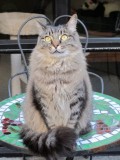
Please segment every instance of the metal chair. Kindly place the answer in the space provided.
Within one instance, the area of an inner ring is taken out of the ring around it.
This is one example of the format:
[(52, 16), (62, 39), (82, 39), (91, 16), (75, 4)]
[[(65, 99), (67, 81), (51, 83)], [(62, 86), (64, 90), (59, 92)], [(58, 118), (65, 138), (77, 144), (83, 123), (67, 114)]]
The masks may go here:
[[(11, 97), (12, 96), (11, 89), (12, 80), (16, 77), (21, 75), (23, 74), (27, 74), (28, 78), (29, 77), (28, 72), (28, 68), (24, 53), (23, 52), (20, 42), (20, 34), (22, 30), (22, 29), (26, 23), (32, 20), (33, 19), (40, 18), (38, 15), (36, 18), (36, 16), (32, 18), (30, 18), (23, 23), (19, 30), (18, 35), (18, 44), (21, 51), (21, 53), (23, 60), (25, 68), (25, 71), (21, 72), (22, 73), (17, 73), (13, 76), (10, 78), (8, 85), (9, 96)], [(93, 76), (94, 76), (100, 81), (101, 89), (101, 93), (105, 92), (104, 91), (104, 85), (102, 77), (101, 77), (98, 75), (94, 73), (90, 72), (88, 73)], [(87, 30), (84, 25), (83, 23), (83, 25), (85, 29), (86, 35), (87, 35), (86, 44), (84, 50), (84, 54), (85, 52), (87, 47), (88, 39), (88, 35)], [(55, 24), (59, 18), (62, 18), (62, 16), (58, 17), (54, 22), (54, 26)], [(71, 17), (67, 15), (66, 15), (63, 17)], [(67, 158), (67, 160), (70, 159), (72, 160), (72, 158)], [(92, 159), (92, 156), (90, 156), (90, 160)], [(48, 21), (51, 23), (49, 20)], [(81, 21), (80, 22), (82, 25)], [(25, 155), (24, 158), (25, 160)]]

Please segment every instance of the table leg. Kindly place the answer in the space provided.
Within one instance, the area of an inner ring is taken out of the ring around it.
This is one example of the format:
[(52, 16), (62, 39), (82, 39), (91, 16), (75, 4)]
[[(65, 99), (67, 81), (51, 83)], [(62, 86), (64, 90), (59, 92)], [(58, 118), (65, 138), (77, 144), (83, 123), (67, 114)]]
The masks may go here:
[(25, 155), (23, 155), (23, 160), (27, 160)]
[(90, 160), (92, 160), (92, 155), (90, 155)]

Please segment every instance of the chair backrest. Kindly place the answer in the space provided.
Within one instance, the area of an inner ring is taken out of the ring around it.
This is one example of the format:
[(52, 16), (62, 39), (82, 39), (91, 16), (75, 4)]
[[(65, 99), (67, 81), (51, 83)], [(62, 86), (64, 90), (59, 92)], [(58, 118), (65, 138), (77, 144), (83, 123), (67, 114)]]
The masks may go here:
[[(10, 78), (9, 82), (8, 83), (8, 90), (10, 98), (11, 96), (11, 83), (12, 79), (16, 77), (17, 76), (24, 74), (26, 74), (28, 78), (28, 68), (25, 56), (21, 46), (20, 39), (21, 32), (24, 27), (28, 22), (32, 20), (40, 18), (39, 19), (43, 18), (41, 19), (45, 18), (51, 25), (52, 23), (47, 17), (43, 16), (34, 16), (34, 17), (27, 19), (21, 26), (18, 32), (18, 41), (19, 49), (20, 49), (23, 60), (25, 67), (25, 71), (17, 74)], [(101, 93), (105, 92), (104, 91), (104, 83), (102, 77), (101, 77), (98, 75), (92, 72), (89, 72), (89, 74), (95, 77), (99, 80), (101, 87)], [(86, 27), (83, 22), (78, 19), (78, 21), (83, 27), (85, 31), (86, 35), (86, 43), (83, 51), (84, 51), (85, 54), (88, 43), (88, 32)], [(70, 15), (62, 15), (64, 16), (60, 16), (55, 19), (53, 23), (54, 26), (56, 23), (60, 18), (71, 17)]]

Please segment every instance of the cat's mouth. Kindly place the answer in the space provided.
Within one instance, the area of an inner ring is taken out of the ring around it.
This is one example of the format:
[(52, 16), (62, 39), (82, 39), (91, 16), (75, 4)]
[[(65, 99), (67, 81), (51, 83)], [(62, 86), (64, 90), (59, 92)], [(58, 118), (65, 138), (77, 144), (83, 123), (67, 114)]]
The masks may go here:
[(52, 53), (55, 54), (63, 54), (64, 52), (56, 50)]
[(57, 50), (51, 53), (56, 57), (65, 57), (69, 55), (69, 53), (64, 51), (59, 51)]

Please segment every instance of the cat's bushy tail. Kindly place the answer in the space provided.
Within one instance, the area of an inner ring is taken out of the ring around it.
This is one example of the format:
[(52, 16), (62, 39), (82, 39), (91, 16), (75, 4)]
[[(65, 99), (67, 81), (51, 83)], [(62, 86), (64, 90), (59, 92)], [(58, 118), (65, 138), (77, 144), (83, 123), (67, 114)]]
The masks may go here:
[(66, 127), (60, 127), (50, 130), (46, 133), (42, 133), (40, 134), (36, 133), (28, 127), (25, 125), (24, 125), (22, 130), (20, 134), (21, 138), (22, 138), (24, 143), (29, 149), (35, 153), (42, 155), (40, 156), (48, 157), (52, 157), (56, 155), (61, 155), (70, 156), (70, 154), (74, 151), (75, 143), (77, 136), (73, 129)]

